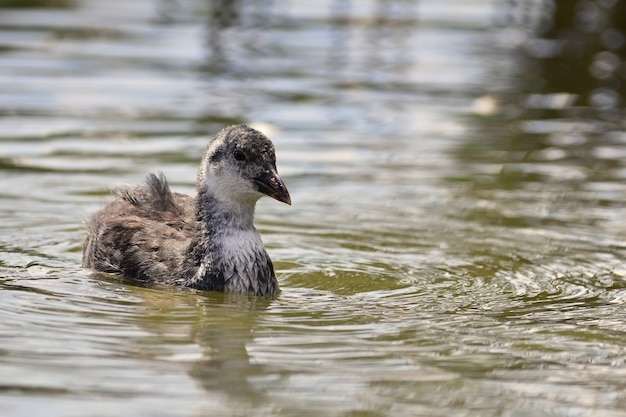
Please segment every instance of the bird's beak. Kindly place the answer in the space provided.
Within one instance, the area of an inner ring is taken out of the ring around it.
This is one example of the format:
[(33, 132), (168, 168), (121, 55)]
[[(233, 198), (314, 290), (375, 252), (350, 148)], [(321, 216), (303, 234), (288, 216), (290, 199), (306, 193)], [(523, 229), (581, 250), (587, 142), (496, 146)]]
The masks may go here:
[(254, 179), (259, 191), (264, 194), (286, 204), (291, 205), (291, 199), (288, 191), (282, 179), (279, 177), (274, 168), (265, 170), (265, 173)]

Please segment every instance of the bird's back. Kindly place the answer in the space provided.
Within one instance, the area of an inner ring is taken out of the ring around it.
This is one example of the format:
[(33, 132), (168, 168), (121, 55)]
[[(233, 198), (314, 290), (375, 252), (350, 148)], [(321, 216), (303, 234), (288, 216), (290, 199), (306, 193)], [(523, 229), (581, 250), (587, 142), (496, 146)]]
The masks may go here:
[(194, 201), (192, 197), (171, 192), (164, 176), (151, 174), (147, 179), (146, 184), (138, 187), (121, 191), (116, 200), (94, 215), (89, 224), (83, 252), (83, 266), (103, 272), (120, 274), (127, 277), (148, 281), (170, 283), (177, 279), (185, 252), (195, 230), (195, 218)]

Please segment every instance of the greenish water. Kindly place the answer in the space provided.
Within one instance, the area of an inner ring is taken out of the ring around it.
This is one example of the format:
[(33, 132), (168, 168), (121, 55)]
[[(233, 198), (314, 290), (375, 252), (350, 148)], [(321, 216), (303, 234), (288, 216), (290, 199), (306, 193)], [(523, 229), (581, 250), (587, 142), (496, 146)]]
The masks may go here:
[[(609, 55), (598, 55), (580, 71), (599, 75), (597, 80), (550, 80), (553, 69), (521, 46), (532, 43), (531, 25), (499, 24), (498, 15), (516, 12), (488, 1), (416, 2), (242, 2), (234, 10), (215, 13), (205, 1), (53, 1), (0, 9), (0, 412), (2, 416), (514, 416), (626, 416), (626, 204), (626, 133), (619, 89), (610, 90)], [(85, 219), (110, 200), (110, 188), (140, 182), (148, 172), (163, 171), (177, 191), (193, 193), (198, 159), (210, 136), (225, 125), (240, 121), (262, 128), (276, 143), (279, 170), (292, 195), (293, 207), (262, 199), (257, 208), (257, 224), (276, 267), (283, 292), (276, 300), (141, 286), (95, 275), (80, 268)]]

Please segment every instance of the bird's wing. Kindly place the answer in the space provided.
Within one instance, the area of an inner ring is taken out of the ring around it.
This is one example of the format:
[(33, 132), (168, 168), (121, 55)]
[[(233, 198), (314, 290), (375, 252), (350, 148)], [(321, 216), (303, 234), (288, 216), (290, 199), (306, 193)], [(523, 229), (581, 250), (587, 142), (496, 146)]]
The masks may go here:
[(94, 215), (90, 223), (84, 249), (83, 266), (105, 272), (118, 273), (128, 277), (150, 281), (168, 282), (174, 279), (173, 274), (180, 266), (184, 253), (192, 237), (195, 225), (193, 197), (171, 192), (164, 176), (149, 175), (145, 185), (122, 191), (116, 200)]

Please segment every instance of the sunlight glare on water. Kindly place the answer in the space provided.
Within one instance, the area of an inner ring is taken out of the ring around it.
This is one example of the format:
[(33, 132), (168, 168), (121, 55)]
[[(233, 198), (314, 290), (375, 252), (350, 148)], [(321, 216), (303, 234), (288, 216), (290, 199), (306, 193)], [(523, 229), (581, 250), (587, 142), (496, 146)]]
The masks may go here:
[[(538, 34), (546, 11), (540, 3), (523, 10), (505, 2), (366, 1), (278, 2), (35, 0), (0, 3), (0, 315), (0, 415), (5, 416), (180, 416), (203, 415), (354, 416), (626, 416), (626, 284), (624, 130), (619, 85), (620, 72), (607, 65), (620, 60), (618, 47), (591, 56), (592, 81), (570, 80), (542, 60), (559, 49)], [(291, 208), (266, 198), (258, 203), (256, 223), (276, 267), (283, 293), (275, 300), (138, 285), (129, 281), (97, 275), (80, 268), (86, 219), (110, 200), (112, 188), (141, 182), (147, 173), (163, 171), (176, 191), (192, 194), (199, 158), (211, 135), (232, 123), (246, 123), (268, 133), (277, 148), (278, 168), (292, 195)], [(617, 31), (602, 37), (619, 46)], [(606, 1), (600, 11), (620, 6)]]

